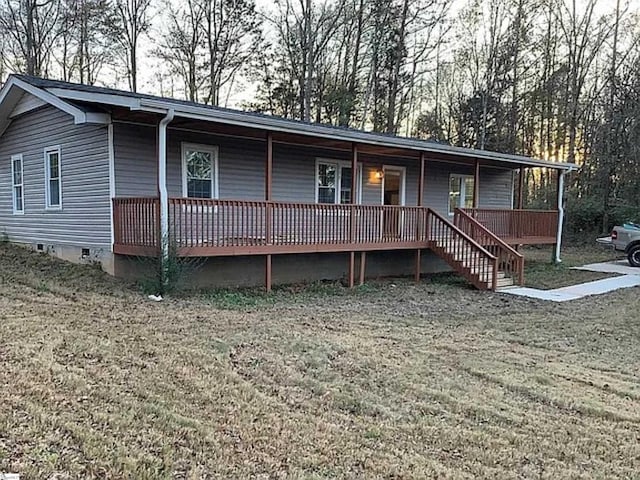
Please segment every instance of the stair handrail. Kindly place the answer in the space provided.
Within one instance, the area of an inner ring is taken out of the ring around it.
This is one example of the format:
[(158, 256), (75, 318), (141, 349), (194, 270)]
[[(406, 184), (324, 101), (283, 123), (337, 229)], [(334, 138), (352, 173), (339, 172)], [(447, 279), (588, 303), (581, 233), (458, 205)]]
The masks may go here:
[[(498, 258), (481, 245), (475, 240), (447, 219), (431, 208), (427, 208), (427, 240), (432, 242), (432, 225), (430, 216), (434, 217), (442, 223), (448, 229), (460, 237), (469, 245), (490, 262), (492, 267), (492, 291), (497, 289)], [(479, 288), (481, 288), (480, 284), (474, 280), (471, 276), (466, 276), (466, 278)], [(464, 276), (464, 272), (458, 270), (458, 272)]]
[[(479, 236), (477, 232), (481, 232), (484, 236), (489, 238), (498, 251), (496, 256), (498, 260), (498, 264), (507, 266), (507, 273), (510, 273), (516, 277), (519, 285), (524, 285), (524, 256), (503, 240), (479, 221), (464, 210), (457, 207), (454, 211), (454, 224), (460, 229), (476, 240), (477, 242), (482, 244), (482, 240)], [(475, 231), (465, 231), (463, 223), (471, 227)]]

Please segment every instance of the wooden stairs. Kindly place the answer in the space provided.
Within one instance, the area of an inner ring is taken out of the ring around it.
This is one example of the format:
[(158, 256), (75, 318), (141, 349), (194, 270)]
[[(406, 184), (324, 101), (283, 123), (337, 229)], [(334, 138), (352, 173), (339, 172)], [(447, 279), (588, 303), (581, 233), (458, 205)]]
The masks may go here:
[(452, 269), (459, 273), (477, 288), (483, 290), (499, 290), (523, 284), (524, 260), (520, 254), (481, 224), (462, 210), (456, 210), (453, 224), (433, 210), (429, 209), (427, 220), (427, 235), (429, 248), (446, 261)]

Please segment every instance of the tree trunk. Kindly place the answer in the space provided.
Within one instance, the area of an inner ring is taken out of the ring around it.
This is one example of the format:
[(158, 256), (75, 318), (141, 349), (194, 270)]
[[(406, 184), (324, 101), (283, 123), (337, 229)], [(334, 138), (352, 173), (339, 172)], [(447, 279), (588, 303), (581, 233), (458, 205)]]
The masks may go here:
[(395, 46), (396, 50), (394, 54), (394, 61), (392, 75), (388, 95), (389, 95), (386, 125), (385, 131), (388, 133), (396, 133), (397, 128), (396, 121), (397, 98), (400, 90), (400, 71), (404, 57), (404, 53), (406, 29), (406, 21), (408, 12), (409, 0), (404, 0), (402, 11), (400, 18), (400, 29), (398, 37), (398, 42)]

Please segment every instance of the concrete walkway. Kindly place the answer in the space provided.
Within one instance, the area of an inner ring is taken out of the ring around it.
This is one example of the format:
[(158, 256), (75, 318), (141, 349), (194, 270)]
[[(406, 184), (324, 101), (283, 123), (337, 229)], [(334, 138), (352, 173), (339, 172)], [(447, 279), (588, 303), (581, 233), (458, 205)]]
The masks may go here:
[(630, 267), (626, 261), (614, 261), (616, 262), (599, 263), (587, 265), (580, 267), (574, 267), (574, 269), (579, 270), (619, 274), (619, 276), (551, 290), (542, 290), (523, 287), (519, 287), (502, 290), (502, 293), (539, 299), (558, 302), (564, 302), (579, 299), (588, 296), (602, 294), (625, 288), (640, 286), (640, 268)]

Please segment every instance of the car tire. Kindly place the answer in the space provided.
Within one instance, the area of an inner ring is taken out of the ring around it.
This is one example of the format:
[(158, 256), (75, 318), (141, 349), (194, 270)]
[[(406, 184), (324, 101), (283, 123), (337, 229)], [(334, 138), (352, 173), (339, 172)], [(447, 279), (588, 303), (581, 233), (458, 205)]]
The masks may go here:
[(628, 252), (628, 260), (630, 265), (634, 267), (640, 267), (640, 245), (636, 245), (632, 247), (631, 247)]

